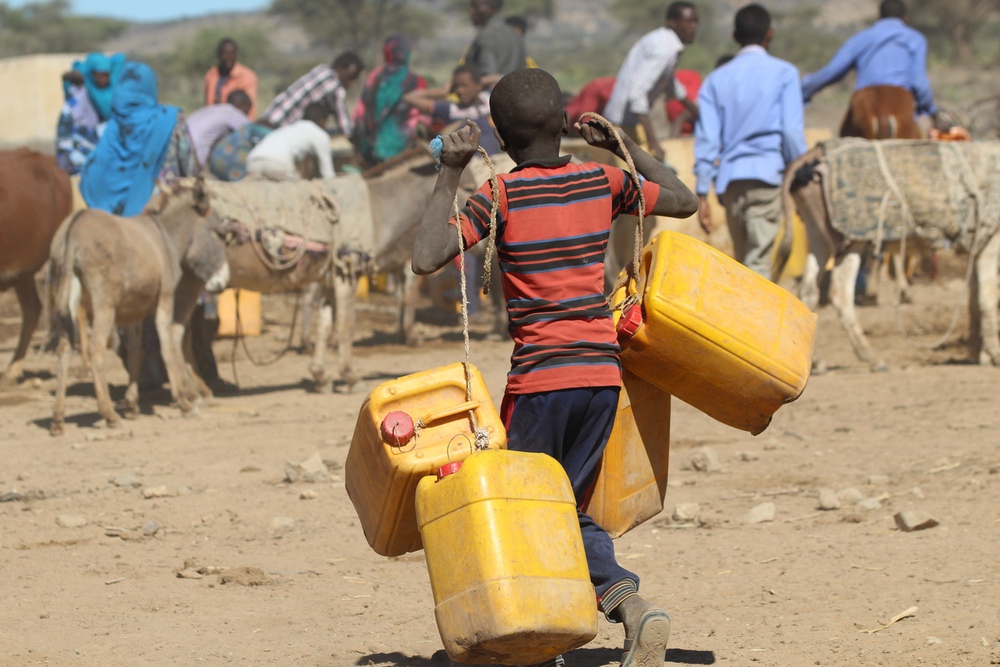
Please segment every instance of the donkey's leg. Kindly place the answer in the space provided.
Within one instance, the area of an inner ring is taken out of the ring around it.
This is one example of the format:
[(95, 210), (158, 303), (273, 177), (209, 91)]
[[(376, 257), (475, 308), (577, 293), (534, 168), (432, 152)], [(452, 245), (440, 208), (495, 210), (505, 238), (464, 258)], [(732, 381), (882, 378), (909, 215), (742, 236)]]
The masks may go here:
[(347, 386), (349, 392), (360, 379), (354, 372), (352, 366), (353, 339), (355, 327), (355, 308), (357, 285), (357, 274), (344, 275), (336, 274), (334, 278), (334, 290), (336, 314), (336, 329), (339, 371), (341, 379)]
[(852, 244), (848, 251), (837, 258), (831, 277), (830, 298), (857, 357), (861, 360), (870, 363), (872, 371), (888, 371), (888, 365), (882, 360), (875, 361), (875, 355), (858, 321), (854, 301), (857, 273), (860, 266), (860, 256), (861, 244)]
[(976, 263), (971, 277), (969, 310), (970, 314), (970, 354), (982, 365), (1000, 366), (1000, 331), (998, 331), (998, 291), (997, 274), (1000, 263), (1000, 234), (994, 234), (976, 258), (969, 258)]
[[(113, 428), (119, 425), (120, 419), (113, 406), (104, 372), (104, 358), (108, 339), (114, 326), (115, 316), (114, 306), (94, 303), (89, 347), (91, 367), (94, 383), (94, 389), (97, 400), (98, 412), (106, 421), (107, 426)], [(141, 346), (141, 340), (130, 340), (129, 345)]]
[(15, 285), (16, 294), (22, 314), (22, 321), (17, 345), (12, 360), (0, 378), (0, 385), (7, 384), (15, 384), (22, 378), (24, 361), (32, 335), (37, 325), (41, 311), (41, 302), (38, 295), (33, 275), (29, 274), (20, 278)]

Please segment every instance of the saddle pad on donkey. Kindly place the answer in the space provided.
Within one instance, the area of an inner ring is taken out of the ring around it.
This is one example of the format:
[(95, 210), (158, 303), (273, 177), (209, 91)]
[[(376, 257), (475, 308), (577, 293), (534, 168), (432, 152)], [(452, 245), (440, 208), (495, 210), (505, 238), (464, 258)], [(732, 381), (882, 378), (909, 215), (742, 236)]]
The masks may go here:
[(211, 205), (224, 220), (236, 221), (250, 230), (277, 229), (287, 234), (338, 248), (367, 253), (371, 251), (373, 244), (373, 221), (367, 185), (359, 175), (349, 174), (321, 180), (277, 182), (256, 179), (233, 182), (212, 181), (209, 187)]
[[(998, 200), (995, 178), (990, 176), (1000, 165), (1000, 142), (943, 142), (912, 140), (892, 140), (874, 141), (846, 138), (822, 142), (824, 155), (820, 169), (832, 227), (851, 240), (876, 241), (898, 240), (903, 233), (913, 233), (932, 242), (943, 238), (969, 245), (978, 223), (995, 228)], [(884, 164), (878, 157), (879, 148), (884, 156)], [(977, 204), (977, 195), (983, 200)]]

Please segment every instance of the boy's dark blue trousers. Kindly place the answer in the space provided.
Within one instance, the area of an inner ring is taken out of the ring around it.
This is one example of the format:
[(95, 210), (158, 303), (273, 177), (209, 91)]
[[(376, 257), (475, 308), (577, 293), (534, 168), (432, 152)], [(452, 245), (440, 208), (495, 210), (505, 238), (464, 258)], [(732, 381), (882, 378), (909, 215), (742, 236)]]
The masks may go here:
[[(570, 480), (578, 507), (582, 504), (594, 481), (602, 455), (611, 433), (617, 410), (620, 387), (587, 387), (517, 395), (506, 394), (501, 410), (508, 432), (508, 450), (543, 453), (553, 457), (562, 464)], [(612, 585), (629, 578), (638, 585), (638, 576), (622, 568), (615, 559), (613, 543), (609, 535), (586, 514), (578, 510), (581, 530), (592, 581), (599, 600)]]

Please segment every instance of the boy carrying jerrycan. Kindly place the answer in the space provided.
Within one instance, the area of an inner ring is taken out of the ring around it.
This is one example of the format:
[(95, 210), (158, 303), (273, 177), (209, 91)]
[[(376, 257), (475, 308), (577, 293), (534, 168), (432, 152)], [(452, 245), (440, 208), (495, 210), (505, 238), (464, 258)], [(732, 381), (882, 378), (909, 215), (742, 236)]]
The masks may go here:
[[(611, 224), (619, 214), (638, 214), (640, 196), (634, 182), (624, 170), (595, 163), (571, 164), (569, 156), (560, 156), (560, 140), (570, 130), (557, 81), (540, 69), (522, 69), (504, 76), (491, 93), (491, 111), (500, 145), (518, 166), (500, 177), (496, 243), (514, 348), (501, 413), (508, 432), (508, 450), (544, 453), (556, 459), (567, 473), (579, 507), (593, 481), (614, 423), (621, 384), (620, 350), (609, 304), (603, 294), (605, 253)], [(412, 258), (413, 271), (428, 275), (451, 261), (461, 251), (454, 225), (459, 225), (467, 248), (488, 237), (493, 194), (488, 181), (469, 200), (456, 221), (450, 211), (462, 172), (478, 149), (480, 128), (472, 123), (444, 138), (438, 182), (422, 219)], [(638, 596), (639, 577), (618, 565), (610, 536), (586, 514), (579, 512), (579, 523), (598, 607), (610, 621), (625, 625), (623, 667), (662, 666), (670, 629), (669, 616)], [(648, 214), (684, 218), (697, 211), (697, 198), (665, 167), (626, 137), (622, 138), (639, 171)], [(595, 122), (575, 126), (589, 144), (607, 149), (623, 159), (617, 140)], [(561, 657), (547, 664), (564, 664)]]

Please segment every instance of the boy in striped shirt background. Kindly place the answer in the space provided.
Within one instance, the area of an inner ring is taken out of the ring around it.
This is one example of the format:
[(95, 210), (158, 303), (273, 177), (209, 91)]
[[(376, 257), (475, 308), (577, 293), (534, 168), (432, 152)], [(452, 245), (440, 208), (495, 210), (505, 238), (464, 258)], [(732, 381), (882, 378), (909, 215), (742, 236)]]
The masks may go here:
[[(560, 156), (561, 137), (570, 131), (557, 81), (541, 69), (522, 69), (504, 76), (491, 93), (491, 111), (500, 146), (518, 166), (500, 177), (497, 248), (514, 349), (502, 409), (511, 450), (539, 452), (555, 457), (565, 468), (579, 504), (592, 484), (614, 423), (621, 383), (620, 351), (609, 305), (603, 292), (604, 260), (611, 223), (620, 214), (637, 214), (639, 193), (627, 172), (596, 163), (570, 164), (570, 156)], [(413, 271), (422, 275), (439, 269), (459, 253), (455, 224), (460, 224), (466, 248), (487, 237), (492, 196), (488, 181), (468, 201), (457, 222), (452, 216), (452, 204), (462, 172), (477, 150), (481, 129), (469, 120), (466, 127), (443, 138), (444, 145), (437, 185), (423, 216), (413, 252)], [(639, 577), (617, 564), (611, 539), (588, 515), (578, 514), (589, 566), (600, 609), (610, 621), (624, 623), (626, 636), (622, 667), (650, 667), (663, 664), (670, 625), (668, 615), (637, 596)], [(641, 175), (648, 214), (684, 218), (697, 211), (697, 198), (665, 167), (625, 136), (624, 141)], [(576, 127), (586, 141), (622, 157), (616, 141), (595, 123)]]

